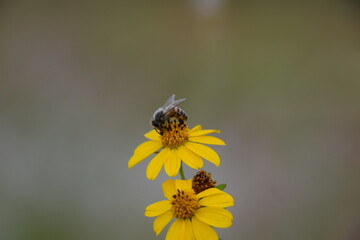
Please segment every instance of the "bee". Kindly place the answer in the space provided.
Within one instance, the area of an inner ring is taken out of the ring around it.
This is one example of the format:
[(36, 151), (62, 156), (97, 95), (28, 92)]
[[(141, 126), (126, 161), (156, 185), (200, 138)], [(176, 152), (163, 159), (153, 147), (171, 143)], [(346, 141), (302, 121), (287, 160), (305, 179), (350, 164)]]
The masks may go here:
[(163, 128), (165, 128), (167, 124), (170, 120), (174, 118), (180, 122), (180, 124), (183, 124), (187, 119), (187, 115), (184, 110), (177, 106), (184, 101), (185, 101), (185, 98), (181, 99), (175, 100), (175, 94), (172, 94), (167, 100), (163, 106), (157, 109), (154, 113), (151, 121), (151, 125), (155, 128), (155, 130), (161, 134)]

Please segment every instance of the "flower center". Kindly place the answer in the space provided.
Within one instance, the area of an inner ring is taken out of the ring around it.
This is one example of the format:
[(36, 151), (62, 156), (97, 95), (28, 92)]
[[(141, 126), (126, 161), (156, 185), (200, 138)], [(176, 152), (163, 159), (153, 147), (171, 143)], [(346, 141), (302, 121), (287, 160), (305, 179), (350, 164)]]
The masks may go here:
[(172, 205), (173, 205), (174, 216), (177, 218), (189, 218), (193, 216), (195, 212), (199, 207), (199, 206), (196, 195), (193, 191), (189, 192), (186, 192), (178, 190), (178, 193), (173, 195)]
[(211, 174), (203, 170), (199, 170), (193, 178), (192, 185), (192, 187), (195, 193), (197, 194), (210, 188), (214, 188), (215, 187), (216, 181), (212, 179)]
[(170, 119), (163, 128), (161, 134), (161, 140), (164, 147), (175, 148), (176, 148), (182, 145), (188, 141), (188, 133), (189, 131), (187, 126), (185, 122), (181, 121), (176, 120), (178, 119), (173, 118), (172, 120)]

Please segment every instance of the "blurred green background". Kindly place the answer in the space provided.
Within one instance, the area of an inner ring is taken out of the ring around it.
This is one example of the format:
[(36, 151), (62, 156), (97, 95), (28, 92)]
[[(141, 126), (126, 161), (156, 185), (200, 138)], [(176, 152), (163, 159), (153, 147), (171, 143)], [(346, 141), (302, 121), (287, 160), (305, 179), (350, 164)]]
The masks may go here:
[[(1, 1), (0, 6), (0, 240), (143, 239), (163, 239), (167, 229), (157, 238), (152, 229), (153, 219), (144, 217), (144, 207), (163, 198), (160, 184), (168, 178), (163, 171), (155, 181), (145, 179), (147, 160), (128, 171), (127, 162), (136, 146), (145, 140), (143, 134), (151, 129), (149, 121), (154, 111), (174, 92), (178, 98), (188, 98), (181, 106), (188, 113), (190, 127), (201, 124), (206, 128), (223, 130), (220, 136), (228, 146), (215, 148), (223, 162), (218, 169), (208, 162), (204, 166), (219, 183), (228, 183), (227, 191), (235, 198), (236, 206), (229, 209), (235, 215), (232, 228), (216, 230), (222, 239), (312, 240), (360, 240), (360, 5), (355, 1), (315, 1), (282, 4), (267, 1), (189, 0), (181, 1), (74, 2), (70, 1)], [(185, 167), (185, 175), (190, 178), (196, 171)]]

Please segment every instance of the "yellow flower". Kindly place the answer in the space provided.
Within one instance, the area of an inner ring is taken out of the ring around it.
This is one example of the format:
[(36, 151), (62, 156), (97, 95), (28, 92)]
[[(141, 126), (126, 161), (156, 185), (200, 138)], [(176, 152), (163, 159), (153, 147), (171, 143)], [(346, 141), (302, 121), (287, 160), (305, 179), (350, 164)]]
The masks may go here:
[(215, 132), (219, 133), (219, 130), (203, 130), (200, 124), (189, 130), (185, 123), (180, 123), (177, 121), (171, 121), (167, 128), (163, 130), (161, 134), (154, 130), (147, 133), (144, 136), (150, 140), (139, 145), (135, 150), (133, 155), (128, 162), (128, 168), (131, 168), (154, 153), (158, 153), (150, 162), (146, 171), (146, 175), (148, 179), (153, 180), (157, 177), (163, 165), (168, 176), (172, 177), (178, 174), (182, 161), (190, 167), (197, 170), (203, 166), (203, 158), (218, 166), (220, 165), (220, 159), (217, 153), (209, 147), (201, 144), (226, 145), (221, 139), (211, 136), (204, 136)]
[(148, 206), (145, 211), (145, 216), (150, 217), (157, 217), (154, 222), (153, 226), (154, 232), (158, 235), (173, 218), (177, 218), (172, 224), (169, 229), (166, 236), (166, 240), (219, 240), (218, 235), (212, 227), (225, 228), (232, 226), (232, 214), (224, 207), (229, 207), (234, 205), (234, 200), (230, 195), (216, 188), (210, 188), (196, 195), (192, 188), (192, 180), (167, 180), (162, 185), (164, 195), (168, 200), (159, 201)]

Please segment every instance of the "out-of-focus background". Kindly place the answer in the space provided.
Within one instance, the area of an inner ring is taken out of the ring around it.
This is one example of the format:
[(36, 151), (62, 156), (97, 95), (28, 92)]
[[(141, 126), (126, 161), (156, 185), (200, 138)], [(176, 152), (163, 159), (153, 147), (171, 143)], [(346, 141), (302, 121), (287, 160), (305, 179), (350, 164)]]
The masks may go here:
[[(163, 171), (154, 182), (144, 178), (148, 159), (128, 171), (127, 162), (136, 146), (145, 140), (143, 134), (151, 129), (149, 121), (154, 111), (174, 92), (178, 98), (188, 98), (181, 106), (188, 113), (190, 127), (201, 124), (206, 128), (223, 130), (218, 136), (226, 141), (227, 147), (214, 147), (223, 161), (219, 169), (207, 161), (204, 166), (219, 183), (228, 183), (227, 190), (235, 199), (237, 205), (228, 209), (235, 215), (232, 228), (216, 230), (222, 239), (312, 240), (360, 240), (360, 5), (355, 1), (317, 1), (281, 4), (267, 1), (188, 0), (184, 1), (161, 1), (93, 2), (1, 1), (0, 8), (0, 240), (143, 239), (163, 239), (167, 229), (157, 238), (152, 229), (153, 219), (144, 217), (144, 208), (151, 203), (162, 200), (161, 183), (168, 178)], [(190, 178), (196, 171), (185, 167), (186, 176)]]

